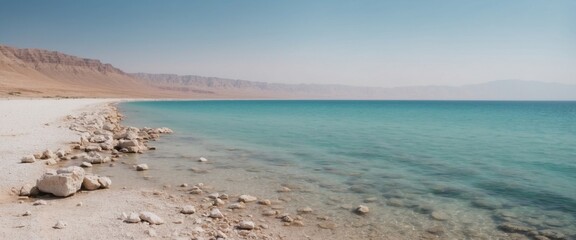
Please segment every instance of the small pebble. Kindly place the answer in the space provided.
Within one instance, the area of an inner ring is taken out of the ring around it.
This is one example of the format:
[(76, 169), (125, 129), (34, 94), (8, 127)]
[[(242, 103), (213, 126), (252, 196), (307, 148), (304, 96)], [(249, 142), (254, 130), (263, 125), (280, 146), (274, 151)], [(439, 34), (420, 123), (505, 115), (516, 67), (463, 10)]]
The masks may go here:
[(209, 217), (214, 218), (221, 218), (225, 217), (223, 215), (218, 208), (213, 208), (210, 213), (209, 216)]
[(313, 211), (312, 208), (308, 207), (303, 207), (305, 208), (301, 208), (296, 211), (300, 214), (304, 214), (311, 213)]
[(136, 170), (139, 171), (144, 171), (149, 169), (148, 165), (146, 164), (140, 164), (136, 166)]
[(191, 205), (188, 205), (184, 206), (180, 212), (184, 214), (194, 214), (196, 211), (195, 207)]
[(67, 225), (67, 223), (63, 221), (59, 221), (52, 227), (55, 229), (62, 229), (66, 227)]
[(144, 232), (147, 234), (151, 237), (156, 237), (157, 235), (156, 231), (153, 229), (148, 229)]
[(48, 203), (44, 200), (38, 200), (34, 202), (33, 201), (33, 205), (47, 205)]
[(362, 215), (364, 215), (368, 213), (369, 212), (369, 208), (368, 207), (363, 205), (359, 205), (355, 210), (356, 213)]
[(238, 226), (239, 229), (250, 230), (254, 229), (255, 227), (255, 226), (254, 222), (250, 221), (241, 221)]

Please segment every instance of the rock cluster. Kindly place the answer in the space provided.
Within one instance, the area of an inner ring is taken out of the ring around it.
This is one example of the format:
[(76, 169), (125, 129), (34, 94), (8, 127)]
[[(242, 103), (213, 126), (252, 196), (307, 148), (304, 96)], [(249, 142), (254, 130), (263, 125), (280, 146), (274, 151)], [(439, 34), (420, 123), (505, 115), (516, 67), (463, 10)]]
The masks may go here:
[(61, 161), (70, 159), (66, 156), (69, 155), (71, 151), (70, 149), (65, 149), (61, 148), (54, 152), (48, 149), (42, 152), (36, 153), (32, 155), (28, 155), (21, 158), (21, 163), (33, 163), (37, 161), (42, 161), (47, 165), (54, 165)]
[(114, 153), (120, 152), (123, 153), (139, 153), (151, 149), (147, 146), (147, 142), (159, 138), (161, 134), (169, 134), (174, 132), (170, 129), (165, 127), (159, 128), (139, 128), (119, 125), (122, 117), (113, 106), (95, 113), (85, 113), (76, 118), (71, 117), (74, 121), (70, 129), (81, 132), (81, 138), (79, 144), (74, 148), (88, 152), (112, 151)]
[[(95, 164), (100, 164), (110, 162), (120, 157), (120, 153), (141, 153), (149, 149), (147, 145), (148, 141), (157, 139), (162, 134), (174, 133), (170, 128), (145, 128), (125, 127), (119, 124), (122, 118), (115, 107), (109, 106), (98, 111), (89, 113), (83, 113), (77, 117), (68, 116), (68, 120), (73, 120), (69, 129), (80, 132), (80, 141), (72, 145), (74, 149), (82, 152), (75, 153), (70, 149), (61, 148), (54, 152), (48, 149), (40, 153), (25, 156), (21, 159), (21, 163), (33, 163), (39, 160), (43, 161), (48, 165), (54, 165), (63, 160), (76, 160), (80, 162), (79, 167), (74, 166), (47, 172), (36, 181), (36, 188), (26, 184), (20, 189), (19, 196), (34, 196), (40, 192), (49, 193), (59, 197), (69, 197), (81, 189), (93, 190), (111, 187), (112, 180), (108, 177), (86, 174), (83, 168), (88, 168)], [(136, 167), (140, 170), (147, 170), (148, 166), (144, 163)]]
[[(89, 190), (95, 190), (101, 188), (109, 188), (112, 182), (110, 178), (96, 175), (87, 175), (83, 168), (74, 166), (58, 169), (55, 173), (51, 172), (45, 173), (41, 178), (37, 180), (36, 188), (40, 191), (45, 193), (49, 193), (55, 196), (62, 197), (67, 197), (72, 195), (82, 188)], [(21, 191), (21, 195), (26, 193), (26, 190)], [(27, 191), (32, 193), (32, 190)]]

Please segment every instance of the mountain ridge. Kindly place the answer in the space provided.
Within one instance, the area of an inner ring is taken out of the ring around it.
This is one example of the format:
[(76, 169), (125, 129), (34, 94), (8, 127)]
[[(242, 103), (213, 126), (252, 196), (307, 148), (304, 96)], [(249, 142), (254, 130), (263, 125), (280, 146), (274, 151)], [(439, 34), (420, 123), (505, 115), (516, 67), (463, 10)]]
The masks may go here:
[(500, 80), (477, 84), (458, 86), (419, 86), (386, 88), (353, 86), (330, 84), (295, 84), (273, 83), (190, 75), (135, 73), (127, 73), (109, 63), (104, 63), (99, 60), (79, 57), (55, 51), (40, 49), (20, 49), (0, 44), (0, 96), (47, 97), (92, 97), (169, 98), (244, 99), (372, 99), (395, 100), (576, 100), (576, 85), (519, 80)]
[(392, 87), (388, 88), (382, 87), (369, 87), (327, 84), (292, 84), (257, 82), (252, 81), (199, 76), (194, 75), (158, 74), (142, 73), (130, 73), (130, 75), (142, 80), (148, 84), (156, 86), (178, 86), (184, 89), (193, 89), (199, 91), (205, 91), (216, 86), (226, 88), (245, 88), (253, 90), (264, 90), (273, 92), (286, 93), (298, 92), (300, 97), (315, 97), (322, 98), (328, 96), (335, 98), (405, 100), (532, 100), (576, 100), (576, 85), (560, 83), (550, 83), (526, 80), (497, 80), (481, 83), (456, 86), (431, 85), (427, 86)]

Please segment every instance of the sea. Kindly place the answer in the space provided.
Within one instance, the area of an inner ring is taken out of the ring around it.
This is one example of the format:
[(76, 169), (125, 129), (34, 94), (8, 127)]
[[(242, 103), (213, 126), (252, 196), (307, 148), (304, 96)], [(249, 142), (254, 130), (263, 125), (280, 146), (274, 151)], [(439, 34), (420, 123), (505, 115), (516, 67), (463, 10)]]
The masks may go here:
[[(160, 185), (194, 184), (199, 183), (210, 184), (219, 192), (241, 194), (246, 193), (264, 198), (281, 199), (288, 203), (285, 211), (295, 211), (300, 207), (311, 207), (316, 218), (309, 219), (310, 235), (333, 239), (529, 239), (545, 236), (551, 239), (576, 239), (576, 102), (534, 101), (365, 101), (331, 100), (198, 100), (194, 101), (138, 101), (120, 103), (119, 108), (125, 118), (122, 124), (139, 127), (169, 127), (176, 132), (150, 144), (158, 149), (132, 158), (130, 163), (147, 163), (151, 169), (145, 173), (133, 171), (129, 175)], [(360, 205), (368, 206), (371, 212), (359, 216), (353, 210)], [(327, 219), (335, 224), (316, 228)], [(208, 159), (206, 163), (197, 162), (200, 157)], [(278, 191), (289, 187), (290, 192)]]

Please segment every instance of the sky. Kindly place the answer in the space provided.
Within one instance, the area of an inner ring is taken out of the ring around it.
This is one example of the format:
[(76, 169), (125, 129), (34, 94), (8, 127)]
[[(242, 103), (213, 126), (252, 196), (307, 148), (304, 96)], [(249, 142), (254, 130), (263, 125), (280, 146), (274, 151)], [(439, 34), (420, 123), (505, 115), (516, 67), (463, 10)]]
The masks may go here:
[(185, 75), (197, 75), (280, 83), (337, 84), (383, 87), (426, 85), (465, 85), (497, 80), (515, 79), (576, 84), (576, 1), (566, 0), (345, 0), (214, 0), (126, 1), (108, 0), (88, 1), (68, 0), (38, 1), (22, 0), (0, 0), (0, 44), (21, 48), (42, 48), (88, 58), (100, 59), (127, 72), (170, 73)]

